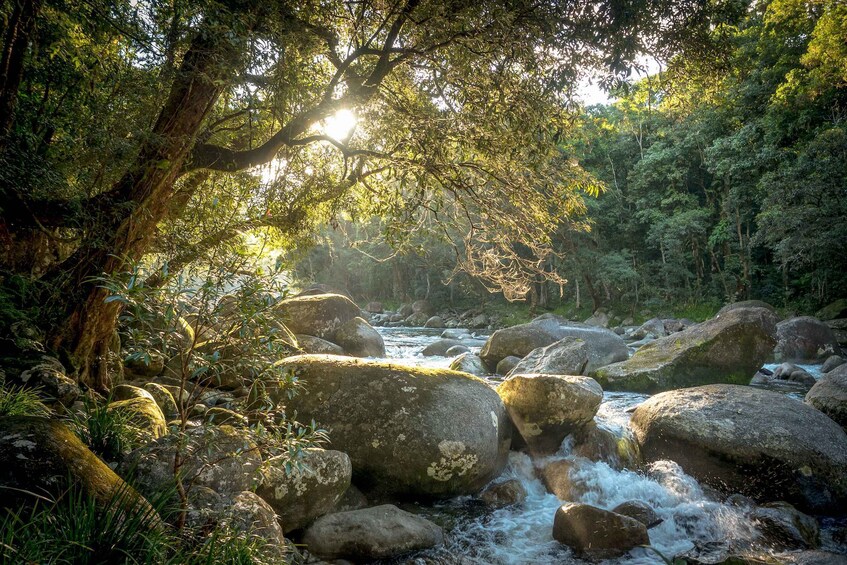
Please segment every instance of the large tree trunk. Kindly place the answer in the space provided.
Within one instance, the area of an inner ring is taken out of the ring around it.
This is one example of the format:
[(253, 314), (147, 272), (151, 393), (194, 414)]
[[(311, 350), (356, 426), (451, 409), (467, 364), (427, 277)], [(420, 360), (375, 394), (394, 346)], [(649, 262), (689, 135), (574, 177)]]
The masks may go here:
[(202, 24), (184, 57), (181, 67), (174, 79), (169, 96), (159, 115), (148, 141), (142, 147), (133, 167), (99, 201), (95, 216), (97, 224), (77, 251), (56, 270), (63, 279), (64, 296), (69, 305), (64, 324), (51, 335), (50, 346), (64, 354), (73, 367), (80, 382), (99, 390), (107, 390), (110, 384), (106, 361), (110, 339), (115, 330), (120, 302), (105, 302), (109, 292), (101, 287), (92, 278), (120, 273), (131, 262), (139, 260), (155, 235), (157, 224), (166, 216), (174, 191), (174, 184), (204, 120), (214, 105), (223, 87), (233, 74), (231, 39), (225, 34), (212, 32)]
[(0, 152), (5, 147), (6, 139), (12, 126), (14, 118), (14, 112), (18, 97), (18, 91), (23, 74), (24, 61), (29, 44), (30, 36), (35, 24), (36, 17), (41, 7), (41, 0), (16, 0), (4, 37), (3, 50), (0, 56)]

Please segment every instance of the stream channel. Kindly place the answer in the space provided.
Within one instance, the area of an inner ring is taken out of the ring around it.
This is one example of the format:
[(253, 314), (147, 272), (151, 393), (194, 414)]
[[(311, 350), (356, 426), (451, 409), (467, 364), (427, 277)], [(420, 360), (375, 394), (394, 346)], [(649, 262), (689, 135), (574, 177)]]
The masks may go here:
[[(685, 553), (701, 563), (719, 563), (740, 549), (764, 556), (771, 553), (748, 510), (725, 503), (722, 496), (697, 482), (672, 461), (658, 461), (639, 471), (617, 470), (603, 462), (594, 462), (571, 453), (568, 438), (553, 458), (570, 460), (573, 464), (571, 479), (580, 488), (575, 500), (609, 510), (623, 502), (637, 500), (648, 503), (663, 521), (649, 530), (652, 547), (668, 559)], [(547, 491), (535, 475), (532, 460), (523, 453), (511, 452), (507, 468), (497, 481), (516, 477), (529, 494), (523, 503), (493, 510), (474, 497), (458, 497), (429, 507), (421, 506), (413, 509), (445, 527), (445, 543), (443, 547), (395, 563), (462, 565), (478, 564), (517, 565), (588, 563), (574, 557), (569, 549), (552, 538), (553, 517), (562, 502)], [(378, 328), (385, 341), (387, 357), (393, 361), (416, 366), (447, 368), (453, 358), (421, 356), (421, 350), (438, 339), (443, 330), (416, 328)], [(631, 412), (649, 395), (623, 392), (606, 392), (595, 421), (621, 437), (630, 434), (628, 426)], [(847, 525), (845, 519), (818, 518), (821, 528), (821, 550), (847, 554), (847, 546), (833, 541), (833, 535)], [(657, 552), (646, 548), (636, 548), (626, 556), (606, 563), (634, 565), (658, 565), (666, 562)], [(477, 353), (488, 334), (468, 332), (478, 339), (470, 350)], [(805, 392), (796, 389), (779, 390), (801, 401)], [(821, 366), (801, 365), (818, 379)], [(492, 375), (484, 377), (493, 387), (504, 377)]]

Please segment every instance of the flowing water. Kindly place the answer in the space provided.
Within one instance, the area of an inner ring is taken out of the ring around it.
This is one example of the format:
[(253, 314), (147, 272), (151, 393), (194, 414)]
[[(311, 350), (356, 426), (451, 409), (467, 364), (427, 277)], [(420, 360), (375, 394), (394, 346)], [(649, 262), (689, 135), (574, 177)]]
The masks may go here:
[[(758, 553), (769, 553), (762, 545), (760, 534), (745, 509), (722, 502), (722, 498), (689, 476), (673, 461), (660, 461), (639, 472), (615, 469), (603, 462), (594, 462), (572, 453), (567, 439), (558, 453), (550, 458), (569, 459), (573, 464), (570, 476), (579, 494), (575, 500), (610, 510), (622, 502), (636, 500), (648, 503), (663, 521), (649, 530), (652, 548), (669, 558), (687, 552), (705, 563), (719, 562), (730, 550), (753, 549)], [(533, 462), (526, 454), (512, 452), (506, 469), (498, 480), (518, 479), (529, 494), (523, 504), (492, 510), (473, 497), (460, 497), (419, 511), (444, 526), (447, 536), (443, 548), (420, 555), (413, 563), (519, 565), (582, 562), (572, 556), (569, 549), (552, 539), (553, 516), (562, 502), (548, 491), (535, 476)], [(379, 328), (386, 342), (387, 357), (405, 364), (448, 368), (451, 358), (421, 356), (421, 349), (440, 338), (441, 331), (416, 328)], [(628, 426), (631, 411), (646, 399), (648, 395), (607, 391), (596, 418), (597, 423), (622, 437), (630, 433)], [(638, 548), (623, 558), (608, 562), (632, 565), (660, 564), (665, 562), (655, 550)], [(832, 542), (832, 532), (838, 523), (825, 523), (821, 536), (823, 549), (847, 553), (847, 549)], [(503, 378), (492, 375), (485, 378), (494, 386)], [(818, 378), (819, 368), (802, 366)], [(797, 390), (783, 391), (801, 399)], [(475, 338), (485, 339), (487, 334), (474, 334)]]

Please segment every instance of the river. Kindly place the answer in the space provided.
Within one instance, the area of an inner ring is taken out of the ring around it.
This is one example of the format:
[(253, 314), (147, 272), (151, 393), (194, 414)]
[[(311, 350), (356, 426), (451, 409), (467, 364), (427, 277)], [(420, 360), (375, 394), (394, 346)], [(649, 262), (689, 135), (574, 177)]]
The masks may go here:
[[(686, 552), (696, 555), (701, 563), (718, 563), (732, 550), (751, 550), (763, 555), (772, 553), (763, 543), (760, 532), (746, 510), (723, 502), (721, 497), (686, 474), (673, 461), (659, 461), (640, 471), (616, 470), (603, 462), (595, 462), (572, 454), (567, 439), (559, 453), (551, 457), (568, 459), (574, 464), (570, 477), (581, 492), (574, 500), (610, 510), (622, 502), (637, 500), (649, 504), (663, 521), (649, 531), (652, 547), (668, 559)], [(446, 538), (444, 547), (418, 555), (412, 563), (449, 564), (535, 565), (584, 563), (572, 556), (570, 550), (552, 539), (553, 516), (562, 502), (546, 490), (533, 471), (533, 463), (527, 455), (513, 452), (501, 479), (517, 478), (529, 494), (522, 504), (491, 511), (474, 497), (461, 497), (429, 507), (414, 508), (445, 528)], [(386, 345), (387, 358), (407, 364), (430, 367), (448, 367), (451, 357), (423, 357), (419, 351), (439, 338), (442, 330), (415, 328), (379, 328)], [(595, 420), (621, 437), (629, 433), (628, 423), (632, 410), (649, 396), (643, 394), (606, 392)], [(655, 550), (637, 548), (627, 556), (606, 563), (634, 565), (657, 565), (665, 562)], [(847, 554), (847, 547), (833, 541), (832, 534), (846, 523), (829, 519), (822, 522), (821, 549)], [(781, 391), (801, 400), (803, 394), (794, 388)], [(820, 377), (819, 366), (802, 366), (816, 376)], [(503, 378), (491, 375), (485, 377), (494, 387)], [(474, 334), (480, 345), (488, 334)]]

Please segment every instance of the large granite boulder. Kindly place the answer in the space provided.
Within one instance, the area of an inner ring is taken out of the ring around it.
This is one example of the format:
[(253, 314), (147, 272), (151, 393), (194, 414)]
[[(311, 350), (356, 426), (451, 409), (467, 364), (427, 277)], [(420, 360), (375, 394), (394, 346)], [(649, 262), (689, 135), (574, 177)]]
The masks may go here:
[(66, 494), (70, 487), (79, 488), (85, 496), (91, 496), (99, 505), (106, 506), (116, 503), (125, 510), (148, 512), (152, 521), (158, 522), (155, 512), (145, 499), (129, 486), (108, 466), (84, 445), (78, 437), (61, 422), (39, 417), (17, 416), (7, 416), (0, 419), (0, 507), (15, 509), (22, 503), (32, 504), (39, 495), (53, 501)]
[(261, 498), (268, 502), (278, 515), (285, 532), (302, 528), (315, 519), (331, 511), (339, 501), (350, 485), (352, 469), (349, 457), (344, 453), (337, 451), (313, 448), (304, 450), (302, 456), (293, 464), (287, 456), (280, 456), (269, 459), (262, 467), (260, 483), (256, 491)]
[(629, 360), (599, 368), (590, 374), (607, 390), (623, 390), (652, 392), (711, 383), (748, 383), (762, 364), (770, 359), (775, 342), (776, 318), (770, 311), (762, 308), (738, 308), (726, 312), (712, 319), (641, 347)]
[(603, 391), (596, 381), (588, 377), (559, 375), (529, 374), (525, 375), (519, 374), (509, 378), (498, 386), (497, 390), (516, 428), (532, 452), (539, 455), (556, 453), (566, 436), (593, 420), (603, 397)]
[(586, 343), (589, 359), (585, 371), (590, 371), (608, 364), (627, 359), (629, 352), (622, 338), (610, 330), (572, 322), (562, 322), (554, 318), (542, 318), (526, 324), (522, 324), (495, 331), (484, 345), (480, 355), (487, 366), (493, 370), (502, 359), (509, 356), (525, 357), (535, 349), (548, 346), (566, 337), (582, 339)]
[(511, 426), (502, 402), (496, 392), (483, 381), (468, 374), (449, 370), (417, 368), (376, 361), (325, 355), (303, 355), (283, 359), (283, 366), (303, 384), (303, 390), (285, 403), (288, 411), (295, 411), (301, 421), (314, 420), (328, 430), (332, 448), (346, 452), (351, 458), (355, 483), (367, 490), (415, 495), (446, 496), (475, 493), (501, 471), (505, 464), (511, 439)]
[(721, 315), (733, 310), (744, 308), (763, 308), (776, 315), (777, 313), (776, 309), (770, 304), (760, 300), (747, 300), (745, 301), (740, 301), (728, 304), (724, 306), (718, 311), (717, 315)]
[(822, 308), (814, 315), (817, 319), (826, 321), (843, 318), (847, 318), (847, 298), (843, 298), (833, 302)]
[(565, 504), (557, 510), (554, 519), (553, 538), (572, 548), (577, 555), (591, 559), (609, 559), (619, 557), (636, 547), (650, 544), (649, 536), (645, 525), (633, 518), (584, 504)]
[(488, 373), (480, 357), (476, 354), (468, 352), (463, 352), (452, 361), (449, 368), (452, 370), (463, 372), (478, 376), (482, 376)]
[(826, 374), (810, 389), (805, 398), (806, 403), (821, 411), (847, 430), (847, 365), (840, 366)]
[(635, 410), (631, 423), (643, 457), (648, 461), (670, 459), (678, 462), (688, 474), (715, 488), (744, 494), (760, 501), (787, 501), (803, 509), (818, 512), (840, 511), (847, 502), (847, 435), (839, 425), (812, 407), (779, 393), (744, 386), (717, 384), (662, 393), (650, 398)]
[(319, 519), (307, 529), (303, 537), (303, 542), (311, 553), (323, 559), (345, 559), (357, 562), (369, 562), (379, 559), (390, 559), (412, 551), (427, 549), (441, 545), (443, 541), (443, 533), (440, 527), (422, 517), (409, 513), (391, 505), (383, 505), (370, 508), (330, 514)]
[(337, 294), (317, 294), (300, 296), (284, 300), (276, 307), (280, 319), (293, 334), (305, 334), (314, 336), (324, 339), (328, 339), (344, 324), (357, 317), (361, 317), (361, 312), (358, 306), (347, 297)]
[(344, 349), (344, 353), (357, 357), (385, 357), (385, 347), (382, 335), (360, 316), (346, 322), (339, 327), (334, 334), (333, 341)]
[(792, 318), (783, 321), (777, 324), (777, 344), (773, 354), (777, 361), (812, 362), (819, 362), (839, 352), (840, 348), (834, 332), (830, 327), (813, 317), (804, 316)]
[(535, 349), (527, 355), (511, 370), (510, 375), (527, 374), (574, 375), (582, 375), (588, 363), (589, 353), (589, 348), (584, 340), (572, 337), (566, 337), (545, 347)]
[(309, 354), (331, 354), (344, 355), (344, 349), (335, 343), (317, 337), (304, 334), (295, 334), (299, 349), (303, 352)]

